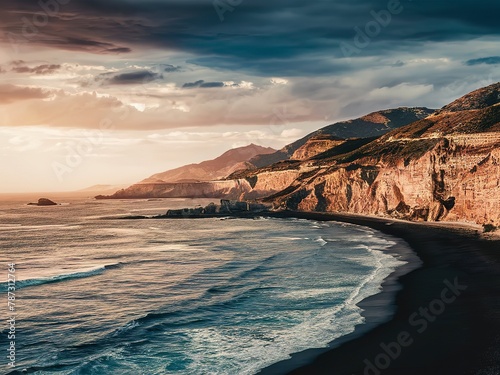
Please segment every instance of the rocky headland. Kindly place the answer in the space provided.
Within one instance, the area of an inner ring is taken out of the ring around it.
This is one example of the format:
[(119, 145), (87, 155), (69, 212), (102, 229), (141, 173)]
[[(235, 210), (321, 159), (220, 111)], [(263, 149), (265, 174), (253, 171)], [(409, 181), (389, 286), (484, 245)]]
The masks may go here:
[[(353, 213), (419, 221), (468, 222), (483, 225), (489, 232), (500, 226), (500, 92), (500, 82), (470, 93), (435, 112), (427, 109), (400, 109), (373, 113), (362, 118), (325, 127), (275, 152), (249, 158), (246, 167), (234, 171), (225, 178), (214, 181), (139, 184), (113, 194), (112, 198), (190, 197), (209, 197), (239, 200), (258, 200), (272, 205), (275, 210)], [(357, 128), (362, 136), (351, 137)], [(367, 132), (371, 125), (373, 133)]]

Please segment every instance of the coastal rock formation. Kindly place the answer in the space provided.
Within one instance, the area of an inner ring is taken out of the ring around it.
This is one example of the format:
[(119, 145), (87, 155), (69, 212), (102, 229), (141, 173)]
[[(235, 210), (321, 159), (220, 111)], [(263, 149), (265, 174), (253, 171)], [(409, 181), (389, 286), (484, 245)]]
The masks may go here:
[[(500, 227), (500, 122), (500, 83), (472, 92), (424, 118), (431, 110), (421, 109), (404, 109), (376, 112), (354, 121), (363, 130), (363, 124), (370, 124), (383, 133), (383, 127), (387, 130), (384, 135), (365, 138), (352, 138), (340, 139), (336, 134), (338, 124), (321, 129), (275, 153), (252, 158), (248, 161), (254, 168), (241, 169), (222, 180), (193, 183), (167, 184), (139, 184), (114, 194), (112, 198), (183, 197), (208, 197), (244, 200), (260, 199), (278, 209), (327, 212), (345, 212), (377, 215), (417, 221), (463, 221), (481, 224), (488, 228)], [(387, 120), (395, 113), (406, 113), (408, 118), (420, 117), (408, 125), (396, 127), (390, 131)], [(265, 160), (278, 159), (271, 165), (260, 166)]]
[[(500, 132), (500, 109), (498, 91), (500, 84), (496, 84), (468, 95), (445, 107), (436, 114), (394, 131), (374, 140), (345, 142), (305, 161), (284, 163), (240, 174), (239, 178), (253, 179), (256, 187), (262, 175), (273, 184), (269, 196), (264, 199), (275, 204), (276, 208), (310, 211), (329, 211), (379, 215), (411, 220), (440, 221), (465, 221), (486, 225), (500, 226)], [(286, 186), (286, 175), (295, 178)], [(485, 101), (478, 99), (484, 95), (494, 99)], [(251, 191), (245, 195), (253, 196)]]
[(154, 183), (140, 183), (118, 191), (111, 196), (96, 196), (96, 199), (141, 199), (153, 197), (160, 198), (216, 198), (239, 199), (244, 193), (252, 191), (249, 181), (244, 180), (228, 180), (201, 182), (165, 183), (164, 182)]
[(239, 170), (255, 169), (255, 167), (247, 161), (259, 154), (268, 154), (277, 151), (273, 149), (251, 144), (250, 145), (229, 150), (215, 159), (196, 164), (192, 164), (153, 175), (138, 183), (109, 195), (97, 195), (97, 199), (173, 198), (194, 197), (220, 198), (225, 197), (236, 200), (243, 192), (250, 190), (246, 181), (231, 182), (219, 180)]
[(37, 203), (28, 203), (28, 205), (43, 206), (51, 206), (58, 205), (58, 204), (49, 199), (45, 198), (40, 198)]
[[(345, 142), (352, 145), (343, 138), (356, 137), (379, 136), (391, 130), (425, 117), (435, 111), (427, 108), (408, 108), (404, 107), (376, 112), (358, 119), (340, 122), (320, 129), (277, 151), (271, 148), (266, 148), (252, 144), (248, 146), (229, 150), (218, 158), (197, 164), (192, 164), (153, 175), (138, 183), (109, 195), (98, 195), (96, 199), (162, 198), (181, 197), (200, 197), (237, 199), (244, 194), (252, 198), (259, 198), (279, 191), (290, 184), (299, 173), (286, 173), (267, 175), (261, 173), (259, 179), (246, 178), (246, 172), (291, 159), (304, 160), (319, 154)], [(234, 183), (224, 182), (220, 179), (234, 179)], [(273, 171), (283, 166), (273, 166)]]
[(220, 199), (220, 205), (217, 205), (213, 202), (204, 207), (176, 209), (168, 210), (166, 214), (155, 217), (158, 218), (193, 218), (220, 217), (226, 215), (234, 215), (240, 217), (250, 213), (254, 214), (268, 212), (269, 207), (263, 204), (252, 202), (240, 201), (234, 200)]
[[(402, 159), (395, 162), (382, 160), (377, 161), (365, 159), (363, 164), (344, 165), (331, 168), (318, 168), (314, 175), (307, 180), (293, 186), (293, 191), (285, 191), (273, 198), (276, 207), (307, 211), (330, 211), (380, 215), (412, 220), (435, 221), (467, 221), (482, 224), (500, 225), (500, 148), (500, 132), (483, 136), (479, 134), (470, 135), (468, 140), (482, 145), (478, 146), (464, 145), (465, 138), (452, 136), (438, 139), (431, 149), (415, 159)], [(415, 146), (408, 142), (407, 147)]]

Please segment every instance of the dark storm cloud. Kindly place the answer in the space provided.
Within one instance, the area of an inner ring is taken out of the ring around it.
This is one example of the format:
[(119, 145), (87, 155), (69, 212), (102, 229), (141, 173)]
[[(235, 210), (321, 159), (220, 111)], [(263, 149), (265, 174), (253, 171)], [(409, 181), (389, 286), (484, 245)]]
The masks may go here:
[(182, 88), (198, 88), (196, 87), (203, 88), (214, 88), (223, 87), (226, 85), (222, 82), (206, 82), (203, 80), (199, 80), (195, 82), (187, 83), (183, 84)]
[(47, 45), (62, 49), (71, 50), (101, 54), (118, 54), (132, 52), (131, 48), (127, 47), (117, 47), (114, 43), (88, 39), (77, 37), (57, 37), (48, 39), (36, 38), (33, 38), (33, 42)]
[(500, 64), (500, 56), (490, 56), (492, 57), (487, 57), (475, 59), (472, 59), (465, 62), (466, 65), (471, 66), (485, 64), (489, 65), (493, 65)]
[[(106, 83), (118, 85), (135, 84), (141, 84), (164, 78), (161, 76), (163, 75), (147, 70), (141, 70), (139, 71), (124, 73), (113, 75), (105, 79)], [(101, 75), (102, 76), (109, 76), (109, 74)]]
[(176, 66), (169, 64), (159, 64), (160, 68), (162, 68), (164, 72), (168, 72), (168, 73), (172, 72), (176, 72), (181, 71), (181, 67), (180, 66)]
[(127, 47), (115, 47), (117, 48), (113, 48), (105, 49), (104, 52), (111, 53), (121, 54), (122, 53), (128, 53), (132, 51), (132, 49)]
[(500, 3), (489, 0), (457, 0), (452, 3), (441, 1), (400, 1), (401, 11), (384, 20), (388, 6), (393, 0), (338, 0), (334, 1), (278, 0), (271, 2), (262, 0), (244, 1), (224, 13), (222, 22), (211, 1), (203, 0), (144, 0), (111, 0), (107, 1), (87, 0), (74, 0), (51, 11), (47, 23), (35, 13), (43, 12), (38, 1), (33, 0), (23, 1), (5, 0), (0, 5), (0, 28), (9, 35), (33, 43), (64, 49), (98, 53), (125, 53), (143, 48), (156, 48), (182, 51), (194, 55), (191, 61), (204, 66), (249, 71), (264, 75), (284, 74), (297, 75), (339, 74), (351, 69), (351, 63), (344, 61), (345, 54), (340, 47), (341, 43), (353, 44), (357, 26), (361, 30), (380, 15), (383, 24), (366, 45), (352, 56), (383, 56), (389, 51), (413, 51), (428, 42), (465, 41), (485, 35), (495, 36), (500, 34), (500, 28), (497, 16), (500, 12)]
[(186, 88), (192, 88), (199, 87), (204, 81), (205, 80), (201, 80), (194, 82), (190, 83), (186, 83), (181, 87)]
[(200, 85), (201, 88), (213, 88), (224, 87), (224, 83), (222, 82), (205, 82)]

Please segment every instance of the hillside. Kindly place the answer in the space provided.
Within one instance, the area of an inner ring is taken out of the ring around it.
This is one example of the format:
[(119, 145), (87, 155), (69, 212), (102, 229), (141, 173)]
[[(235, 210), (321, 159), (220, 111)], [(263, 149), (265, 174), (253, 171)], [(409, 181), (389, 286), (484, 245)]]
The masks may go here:
[[(141, 184), (142, 189), (140, 197), (160, 196), (215, 197), (252, 200), (257, 199), (273, 204), (275, 209), (327, 212), (344, 212), (376, 215), (416, 221), (457, 221), (481, 224), (488, 228), (500, 227), (500, 97), (500, 82), (470, 93), (445, 106), (438, 111), (423, 118), (424, 109), (411, 124), (386, 131), (388, 122), (377, 112), (348, 123), (369, 124), (384, 134), (366, 138), (342, 138), (337, 135), (339, 124), (321, 129), (277, 152), (250, 159), (248, 163), (255, 164), (255, 160), (277, 159), (276, 163), (258, 168), (241, 169), (222, 181), (174, 184)], [(414, 109), (399, 109), (383, 117), (389, 118), (396, 111), (401, 120), (401, 111), (414, 113)]]
[[(296, 157), (300, 159), (304, 157), (303, 151), (295, 155), (297, 151), (309, 142), (327, 137), (334, 139), (365, 138), (381, 136), (392, 130), (409, 124), (426, 117), (433, 113), (436, 110), (420, 107), (412, 108), (402, 107), (400, 108), (384, 110), (371, 113), (360, 118), (344, 121), (329, 125), (311, 133), (300, 139), (284, 147), (280, 150), (274, 153), (265, 155), (260, 155), (250, 160), (252, 164), (258, 167), (263, 167), (288, 159)], [(306, 154), (310, 157), (314, 155)]]
[(500, 96), (500, 83), (497, 83), (484, 87), (467, 94), (451, 103), (443, 107), (439, 112), (455, 112), (478, 109), (483, 109), (498, 104)]
[(250, 145), (229, 150), (218, 157), (212, 160), (205, 161), (198, 164), (192, 164), (155, 174), (141, 182), (164, 182), (168, 183), (181, 182), (194, 182), (216, 180), (221, 179), (234, 172), (240, 169), (245, 169), (251, 166), (248, 161), (254, 157), (261, 154), (269, 154), (275, 152), (276, 150), (259, 146), (251, 143)]
[(177, 197), (182, 197), (196, 195), (215, 195), (215, 197), (222, 197), (228, 194), (231, 189), (226, 187), (227, 183), (222, 182), (219, 186), (224, 186), (220, 192), (211, 193), (210, 187), (207, 191), (204, 187), (209, 185), (203, 183), (209, 181), (220, 180), (234, 172), (240, 170), (254, 169), (255, 167), (247, 161), (259, 154), (268, 154), (277, 151), (271, 148), (267, 148), (253, 144), (229, 150), (224, 153), (215, 159), (206, 161), (196, 164), (192, 164), (152, 175), (138, 183), (107, 196), (99, 195), (98, 199), (129, 198)]
[[(359, 146), (342, 144), (303, 162), (249, 171), (244, 178), (253, 181), (253, 188), (244, 195), (254, 197), (267, 195), (266, 200), (274, 203), (275, 207), (309, 211), (332, 211), (382, 215), (412, 220), (445, 221), (465, 221), (482, 224), (500, 225), (500, 129), (499, 83), (471, 93), (444, 107), (436, 114), (390, 132), (383, 136)], [(295, 176), (289, 185), (282, 175)], [(269, 181), (279, 181), (278, 177), (285, 183), (269, 185)]]
[(252, 186), (241, 194), (247, 198), (260, 198), (273, 203), (276, 208), (309, 211), (330, 211), (380, 215), (411, 220), (438, 221), (464, 221), (486, 225), (500, 226), (500, 113), (499, 84), (495, 84), (469, 94), (444, 107), (435, 114), (392, 131), (378, 138), (346, 141), (308, 159), (300, 161), (283, 161), (274, 165), (239, 174), (239, 181), (246, 181)]

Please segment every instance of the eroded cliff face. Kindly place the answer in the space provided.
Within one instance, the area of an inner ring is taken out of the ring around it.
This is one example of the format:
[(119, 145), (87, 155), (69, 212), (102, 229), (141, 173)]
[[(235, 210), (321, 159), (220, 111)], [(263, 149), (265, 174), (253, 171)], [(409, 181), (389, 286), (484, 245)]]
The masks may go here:
[[(332, 125), (321, 129), (265, 157), (255, 157), (250, 160), (255, 168), (241, 168), (222, 181), (167, 183), (163, 180), (134, 185), (107, 198), (194, 197), (224, 198), (242, 200), (260, 199), (272, 203), (277, 208), (308, 211), (343, 212), (378, 215), (410, 220), (435, 221), (463, 221), (500, 227), (500, 82), (467, 94), (429, 116), (430, 110), (405, 108), (376, 112), (358, 119)], [(355, 138), (364, 134), (373, 135), (375, 130), (380, 137)], [(339, 131), (347, 139), (339, 139)]]
[(300, 174), (301, 170), (286, 170), (282, 171), (273, 171), (261, 173), (255, 176), (245, 179), (249, 182), (252, 189), (244, 193), (241, 197), (247, 200), (263, 198), (277, 193), (285, 189), (294, 183)]
[(307, 140), (307, 141), (304, 145), (300, 147), (292, 154), (291, 159), (296, 160), (305, 160), (313, 157), (345, 142), (346, 141), (337, 138), (326, 135), (320, 135)]
[[(304, 144), (297, 158), (306, 160), (293, 160), (238, 176), (258, 180), (263, 171), (271, 181), (273, 173), (280, 172), (280, 179), (276, 179), (275, 187), (287, 181), (282, 175), (298, 176), (279, 192), (274, 192), (264, 199), (273, 203), (276, 208), (310, 211), (345, 212), (386, 216), (410, 220), (435, 221), (463, 221), (500, 227), (500, 82), (465, 95), (431, 115), (394, 130), (376, 139), (347, 140), (341, 144), (330, 144), (330, 148), (320, 154), (315, 153), (320, 147), (313, 141)], [(386, 121), (378, 113), (368, 115), (370, 123)]]
[(111, 196), (102, 197), (96, 197), (99, 199), (128, 199), (133, 198), (137, 199), (154, 197), (159, 198), (215, 198), (240, 199), (243, 194), (252, 190), (249, 181), (243, 180), (232, 180), (184, 183), (142, 183), (133, 185), (125, 189), (120, 190)]
[(97, 199), (139, 199), (155, 197), (158, 198), (221, 198), (238, 200), (242, 199), (251, 200), (262, 198), (279, 192), (291, 185), (305, 169), (303, 167), (299, 170), (289, 170), (265, 172), (261, 173), (257, 176), (237, 179), (199, 182), (169, 183), (140, 183), (121, 190), (110, 196), (98, 196)]
[[(275, 196), (274, 202), (277, 207), (308, 211), (330, 211), (380, 215), (411, 220), (440, 221), (466, 221), (481, 224), (500, 225), (500, 132), (451, 136), (435, 139), (435, 146), (416, 159), (397, 159), (396, 162), (364, 158), (355, 163), (343, 166), (320, 166), (308, 174), (307, 178), (299, 179), (280, 195)], [(416, 142), (420, 140), (397, 140), (392, 142), (405, 142), (407, 147), (412, 147), (407, 143)]]

